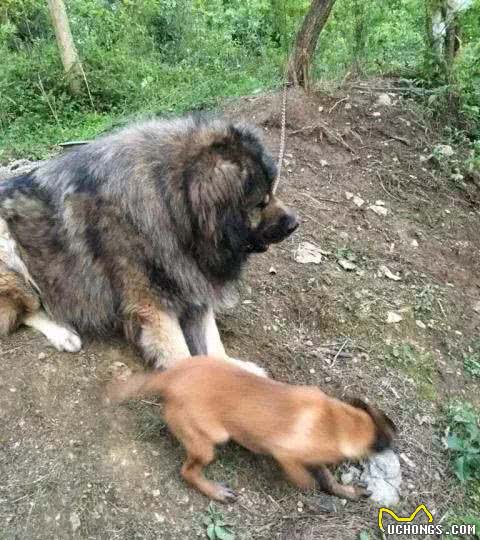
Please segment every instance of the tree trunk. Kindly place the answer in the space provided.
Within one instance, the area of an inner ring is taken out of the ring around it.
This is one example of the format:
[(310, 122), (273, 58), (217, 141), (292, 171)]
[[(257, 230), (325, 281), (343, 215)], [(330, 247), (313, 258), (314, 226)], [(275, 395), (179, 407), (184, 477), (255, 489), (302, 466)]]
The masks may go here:
[(301, 86), (308, 88), (310, 77), (310, 68), (318, 40), (320, 34), (327, 21), (335, 0), (312, 0), (311, 6), (304, 19), (302, 26), (297, 34), (293, 53), (289, 61), (288, 74), (289, 81)]
[(72, 94), (77, 94), (81, 92), (83, 72), (79, 58), (72, 36), (65, 6), (63, 0), (47, 0), (48, 5), (54, 28), (58, 47), (64, 69), (69, 81), (69, 87)]

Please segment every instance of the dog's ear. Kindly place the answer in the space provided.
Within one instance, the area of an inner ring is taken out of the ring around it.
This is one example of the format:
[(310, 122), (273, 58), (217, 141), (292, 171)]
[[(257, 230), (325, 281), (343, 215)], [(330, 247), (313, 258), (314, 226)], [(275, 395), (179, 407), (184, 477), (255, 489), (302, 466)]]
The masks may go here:
[(193, 163), (188, 175), (188, 198), (194, 220), (198, 228), (198, 232), (208, 239), (214, 240), (219, 223), (226, 211), (231, 208), (239, 208), (243, 194), (244, 174), (238, 162), (228, 152), (227, 143), (222, 144), (217, 142), (204, 149), (194, 165)]
[(390, 446), (394, 436), (397, 432), (397, 428), (393, 421), (382, 411), (370, 405), (358, 398), (349, 398), (348, 403), (352, 406), (367, 412), (373, 421), (376, 429), (376, 434), (373, 446), (374, 451), (379, 452)]

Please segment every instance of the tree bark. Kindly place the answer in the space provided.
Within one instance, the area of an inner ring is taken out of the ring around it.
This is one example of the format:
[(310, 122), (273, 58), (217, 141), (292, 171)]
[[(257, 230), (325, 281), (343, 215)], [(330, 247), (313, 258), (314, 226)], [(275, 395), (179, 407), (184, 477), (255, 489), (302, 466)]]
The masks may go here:
[(69, 82), (69, 87), (72, 94), (77, 94), (81, 92), (83, 72), (80, 60), (72, 36), (65, 6), (63, 0), (47, 0), (48, 5), (53, 24), (62, 63)]
[(289, 81), (306, 88), (308, 88), (310, 80), (310, 68), (320, 34), (327, 21), (335, 0), (313, 0), (310, 8), (305, 17), (302, 25), (296, 37), (293, 53), (289, 61), (288, 74)]

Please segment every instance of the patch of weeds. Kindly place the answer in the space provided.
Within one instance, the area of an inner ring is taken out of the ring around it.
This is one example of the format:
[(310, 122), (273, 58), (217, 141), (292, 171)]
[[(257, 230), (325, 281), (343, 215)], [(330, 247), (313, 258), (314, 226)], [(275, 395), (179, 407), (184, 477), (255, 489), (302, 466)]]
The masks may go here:
[(420, 398), (433, 401), (436, 397), (435, 378), (435, 365), (431, 354), (420, 350), (409, 343), (392, 345), (389, 349), (386, 361), (388, 365), (401, 369), (407, 375), (413, 379), (417, 387), (417, 392)]
[(477, 340), (469, 347), (468, 352), (463, 354), (463, 361), (464, 369), (465, 373), (471, 377), (476, 378), (480, 378), (480, 340)]
[(202, 523), (206, 528), (206, 534), (209, 540), (235, 540), (235, 534), (232, 530), (232, 525), (225, 522), (223, 514), (216, 509), (214, 505), (210, 503), (206, 512), (203, 517)]
[(447, 419), (448, 423), (446, 431), (446, 439), (447, 447), (453, 456), (454, 473), (463, 484), (469, 481), (476, 481), (480, 482), (480, 413), (471, 404), (463, 402), (457, 402), (450, 405), (447, 412)]
[(417, 294), (416, 292), (414, 309), (415, 317), (421, 319), (425, 318), (430, 320), (434, 311), (434, 307), (436, 296), (435, 286), (428, 284), (423, 287)]
[(475, 525), (477, 533), (474, 538), (480, 538), (480, 517), (477, 510), (480, 506), (480, 410), (467, 402), (457, 401), (450, 404), (447, 409), (447, 423), (444, 440), (446, 446), (452, 457), (453, 470), (457, 478), (465, 488), (466, 498), (463, 508), (455, 510), (448, 518), (449, 524), (460, 524)]

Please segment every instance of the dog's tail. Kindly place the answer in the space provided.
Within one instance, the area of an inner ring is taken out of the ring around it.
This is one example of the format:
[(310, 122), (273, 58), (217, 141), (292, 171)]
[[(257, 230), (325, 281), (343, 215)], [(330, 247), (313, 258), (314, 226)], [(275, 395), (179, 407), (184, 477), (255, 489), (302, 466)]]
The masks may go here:
[(135, 374), (129, 377), (125, 380), (118, 379), (111, 382), (107, 385), (106, 391), (107, 401), (111, 403), (118, 403), (133, 398), (147, 397), (151, 395), (162, 396), (166, 383), (167, 374), (162, 371), (153, 371), (147, 373)]

